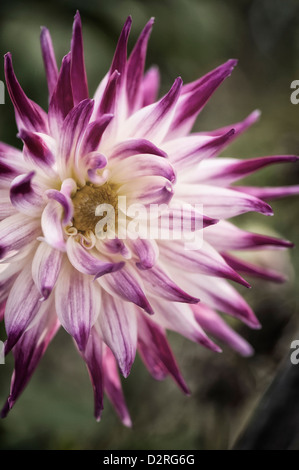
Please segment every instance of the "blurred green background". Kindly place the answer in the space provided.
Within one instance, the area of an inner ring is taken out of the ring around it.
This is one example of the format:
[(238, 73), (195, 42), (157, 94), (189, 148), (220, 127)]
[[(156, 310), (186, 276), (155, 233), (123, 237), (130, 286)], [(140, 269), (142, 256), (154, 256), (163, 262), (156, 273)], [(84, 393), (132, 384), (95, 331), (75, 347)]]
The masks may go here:
[[(73, 15), (79, 8), (83, 22), (86, 63), (91, 94), (108, 69), (121, 27), (129, 14), (133, 15), (133, 27), (129, 43), (130, 49), (146, 21), (153, 15), (156, 19), (149, 47), (147, 65), (158, 64), (162, 77), (162, 94), (179, 74), (185, 82), (193, 80), (230, 58), (239, 58), (239, 65), (233, 74), (215, 94), (198, 119), (195, 129), (206, 130), (237, 122), (258, 107), (262, 112), (261, 120), (226, 151), (223, 155), (242, 158), (274, 154), (299, 153), (299, 107), (290, 103), (290, 83), (299, 77), (299, 3), (295, 0), (241, 0), (237, 1), (209, 0), (108, 0), (53, 0), (45, 4), (39, 1), (0, 0), (0, 53), (12, 52), (16, 74), (27, 94), (42, 106), (47, 108), (47, 89), (39, 46), (40, 25), (46, 25), (50, 29), (59, 62), (69, 48)], [(288, 253), (268, 253), (264, 261), (272, 260), (278, 269), (287, 270), (291, 280), (283, 286), (252, 280), (253, 290), (242, 289), (242, 293), (255, 310), (264, 328), (260, 331), (251, 331), (236, 322), (235, 326), (254, 346), (256, 353), (251, 359), (243, 359), (224, 347), (223, 355), (216, 355), (174, 334), (169, 337), (184, 376), (192, 391), (192, 397), (184, 397), (169, 379), (162, 383), (153, 381), (137, 357), (129, 378), (122, 382), (134, 425), (131, 430), (123, 428), (107, 400), (101, 424), (93, 420), (93, 396), (87, 372), (68, 335), (62, 330), (53, 341), (32, 380), (8, 418), (0, 422), (0, 449), (225, 449), (231, 446), (277, 371), (281, 360), (289, 355), (291, 341), (299, 338), (299, 318), (297, 289), (299, 266), (299, 246)], [(236, 222), (253, 230), (277, 234), (298, 243), (298, 197), (274, 202), (275, 217), (265, 219), (262, 215), (252, 214), (238, 218)], [(298, 184), (299, 166), (290, 164), (265, 170), (247, 180), (253, 184), (266, 185)], [(0, 106), (0, 140), (19, 146), (12, 107), (7, 94), (5, 106)], [(0, 403), (4, 402), (8, 392), (13, 363), (11, 356), (5, 365), (0, 366)], [(293, 268), (287, 267), (290, 257)], [(0, 77), (3, 81), (3, 71), (1, 67)]]

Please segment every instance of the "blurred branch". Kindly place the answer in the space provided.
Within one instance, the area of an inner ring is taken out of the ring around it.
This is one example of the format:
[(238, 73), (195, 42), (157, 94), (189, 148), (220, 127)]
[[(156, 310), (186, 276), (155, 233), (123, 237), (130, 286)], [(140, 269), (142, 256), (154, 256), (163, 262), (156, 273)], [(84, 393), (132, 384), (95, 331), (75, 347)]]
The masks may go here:
[(298, 449), (299, 441), (299, 366), (293, 365), (288, 357), (266, 392), (254, 413), (246, 429), (242, 433), (233, 447), (234, 450), (277, 450)]

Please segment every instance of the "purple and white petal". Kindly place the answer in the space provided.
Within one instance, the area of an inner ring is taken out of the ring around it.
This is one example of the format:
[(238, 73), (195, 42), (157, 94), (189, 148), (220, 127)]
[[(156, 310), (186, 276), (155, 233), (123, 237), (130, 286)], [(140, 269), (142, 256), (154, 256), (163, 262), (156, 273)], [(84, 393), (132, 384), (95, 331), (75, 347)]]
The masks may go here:
[(121, 371), (125, 378), (128, 376), (135, 358), (137, 342), (137, 326), (135, 308), (132, 304), (128, 304), (104, 292), (102, 294), (102, 304), (100, 313), (98, 319), (97, 324), (100, 329), (103, 340), (109, 347), (113, 353)]
[(83, 47), (82, 28), (81, 19), (78, 10), (74, 19), (73, 27), (73, 31), (71, 45), (71, 71), (70, 69), (71, 82), (74, 105), (75, 106), (81, 102), (89, 97), (87, 79), (84, 61)]
[(55, 289), (55, 304), (58, 317), (62, 325), (66, 330), (75, 340), (80, 351), (84, 351), (87, 345), (91, 330), (96, 320), (100, 310), (101, 296), (100, 290), (96, 284), (91, 282), (92, 278), (82, 274), (74, 269), (67, 261), (65, 261), (60, 272), (60, 276)]
[(43, 27), (41, 29), (40, 40), (42, 53), (46, 74), (49, 93), (49, 97), (51, 97), (56, 87), (58, 78), (58, 69), (53, 46), (50, 34), (47, 28)]
[(142, 96), (143, 100), (142, 103), (142, 107), (148, 106), (156, 101), (158, 94), (160, 83), (160, 75), (158, 67), (151, 67), (145, 74), (141, 86)]
[(40, 223), (38, 219), (28, 219), (28, 216), (18, 213), (4, 219), (0, 223), (0, 259), (2, 259), (11, 253), (24, 248), (37, 238), (41, 233)]
[(131, 419), (126, 405), (118, 372), (115, 359), (111, 350), (107, 347), (105, 347), (104, 350), (103, 366), (104, 374), (104, 385), (107, 396), (117, 412), (123, 424), (128, 427), (131, 427), (132, 425)]
[(45, 241), (51, 246), (56, 249), (62, 251), (66, 251), (65, 236), (64, 231), (62, 226), (63, 214), (63, 209), (62, 205), (58, 202), (52, 198), (49, 202), (43, 211), (41, 219), (41, 225)]
[(45, 242), (41, 242), (38, 247), (34, 256), (32, 264), (32, 277), (37, 288), (43, 300), (47, 299), (51, 293), (55, 285), (58, 278), (63, 258), (62, 252), (53, 248)]
[(15, 178), (12, 182), (10, 188), (10, 199), (11, 203), (19, 212), (32, 217), (36, 217), (40, 216), (46, 202), (43, 198), (43, 189), (33, 180), (35, 175), (33, 171), (25, 175), (20, 175)]

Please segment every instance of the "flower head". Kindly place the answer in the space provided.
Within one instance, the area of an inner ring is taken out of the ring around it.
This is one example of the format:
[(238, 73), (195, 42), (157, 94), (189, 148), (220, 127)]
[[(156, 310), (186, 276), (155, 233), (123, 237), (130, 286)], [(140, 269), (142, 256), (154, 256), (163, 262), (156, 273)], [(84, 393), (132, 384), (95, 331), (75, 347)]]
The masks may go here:
[(229, 281), (249, 286), (239, 272), (280, 282), (280, 275), (233, 256), (230, 251), (265, 247), (280, 248), (292, 246), (290, 242), (241, 230), (227, 220), (250, 210), (272, 216), (271, 207), (263, 200), (298, 192), (298, 186), (274, 189), (232, 186), (235, 181), (267, 165), (297, 160), (295, 156), (274, 156), (244, 160), (216, 158), (223, 149), (257, 120), (259, 114), (256, 110), (242, 122), (210, 132), (190, 133), (197, 116), (218, 86), (231, 74), (237, 61), (230, 60), (196, 81), (185, 85), (177, 78), (167, 94), (157, 101), (159, 71), (153, 67), (144, 74), (146, 50), (154, 19), (150, 19), (127, 60), (127, 44), (132, 18), (127, 19), (119, 39), (110, 69), (90, 100), (84, 63), (81, 19), (76, 13), (70, 50), (58, 70), (49, 32), (43, 27), (41, 34), (41, 44), (49, 92), (48, 114), (26, 96), (15, 76), (10, 53), (5, 55), (5, 73), (8, 90), (14, 106), (19, 137), (23, 143), (22, 151), (0, 143), (0, 253), (3, 264), (0, 274), (0, 313), (7, 331), (6, 353), (12, 351), (15, 361), (10, 394), (2, 412), (5, 417), (25, 387), (54, 335), (61, 326), (73, 337), (77, 348), (88, 367), (95, 395), (95, 417), (100, 419), (105, 391), (125, 425), (131, 423), (122, 392), (118, 369), (127, 378), (137, 351), (152, 375), (159, 380), (170, 375), (185, 393), (189, 392), (167, 341), (166, 330), (173, 330), (215, 352), (221, 350), (208, 334), (230, 346), (244, 356), (252, 354), (251, 346), (229, 327), (220, 314), (224, 313), (237, 318), (252, 328), (259, 328), (260, 324), (249, 306)]

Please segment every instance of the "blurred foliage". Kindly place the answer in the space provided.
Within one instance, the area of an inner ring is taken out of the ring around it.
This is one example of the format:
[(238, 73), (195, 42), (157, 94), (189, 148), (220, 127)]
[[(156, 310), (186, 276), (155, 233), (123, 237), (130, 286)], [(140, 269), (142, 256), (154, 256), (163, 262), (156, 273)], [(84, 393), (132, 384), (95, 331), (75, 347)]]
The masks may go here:
[[(78, 8), (83, 19), (85, 54), (91, 94), (109, 67), (118, 35), (128, 14), (133, 15), (133, 27), (129, 44), (131, 48), (145, 22), (153, 15), (156, 19), (149, 47), (147, 65), (158, 64), (162, 75), (162, 92), (166, 91), (176, 76), (181, 75), (185, 82), (192, 80), (232, 57), (239, 58), (239, 65), (232, 75), (215, 94), (198, 119), (196, 129), (211, 129), (238, 121), (257, 108), (262, 110), (261, 121), (225, 151), (224, 155), (241, 158), (274, 154), (297, 153), (299, 141), (298, 126), (299, 107), (290, 103), (290, 82), (299, 78), (299, 3), (295, 0), (226, 0), (127, 0), (53, 0), (47, 4), (37, 1), (0, 0), (0, 53), (12, 52), (16, 73), (27, 94), (41, 105), (47, 108), (47, 91), (39, 44), (39, 26), (44, 25), (50, 29), (59, 62), (69, 48), (73, 15)], [(296, 338), (299, 315), (296, 295), (299, 267), (299, 251), (296, 247), (290, 254), (294, 270), (287, 285), (279, 286), (259, 281), (252, 282), (253, 290), (241, 290), (263, 324), (262, 331), (250, 331), (236, 322), (231, 322), (254, 346), (256, 353), (251, 359), (242, 359), (225, 347), (223, 355), (216, 355), (173, 334), (169, 336), (183, 373), (192, 391), (192, 397), (183, 397), (171, 381), (154, 382), (137, 358), (129, 378), (123, 382), (134, 425), (132, 430), (124, 429), (107, 401), (101, 423), (96, 423), (92, 416), (92, 393), (87, 372), (68, 335), (62, 330), (53, 341), (27, 389), (7, 419), (0, 423), (0, 448), (5, 449), (219, 449), (230, 447), (273, 377), (282, 358), (288, 355), (291, 340)], [(273, 204), (276, 216), (270, 219), (254, 214), (238, 218), (239, 223), (262, 232), (279, 234), (296, 242), (298, 235), (298, 198), (288, 198)], [(248, 179), (252, 184), (265, 185), (298, 184), (299, 166), (286, 165), (264, 170)], [(5, 107), (0, 107), (0, 139), (18, 146), (12, 106), (7, 95)], [(13, 362), (11, 356), (5, 366), (0, 366), (0, 402), (6, 398)], [(278, 268), (285, 263), (286, 253), (272, 258)], [(0, 336), (4, 337), (3, 327)]]

